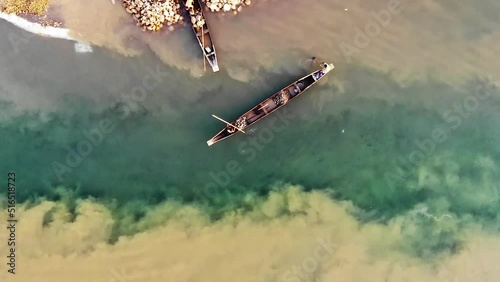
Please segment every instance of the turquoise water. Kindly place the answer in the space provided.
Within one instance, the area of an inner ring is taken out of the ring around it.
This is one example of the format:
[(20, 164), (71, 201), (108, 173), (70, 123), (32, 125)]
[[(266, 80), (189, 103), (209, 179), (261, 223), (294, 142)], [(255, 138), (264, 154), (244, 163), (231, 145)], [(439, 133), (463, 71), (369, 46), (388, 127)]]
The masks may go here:
[[(225, 125), (212, 118), (213, 113), (230, 121), (282, 87), (311, 71), (313, 66), (304, 65), (298, 70), (272, 73), (262, 69), (255, 78), (246, 83), (232, 79), (225, 71), (194, 78), (184, 71), (164, 65), (151, 53), (129, 59), (97, 47), (93, 54), (74, 54), (72, 43), (34, 38), (15, 55), (4, 40), (0, 46), (6, 55), (1, 58), (3, 118), (1, 124), (0, 171), (16, 170), (19, 180), (18, 201), (34, 203), (42, 199), (61, 200), (74, 208), (76, 199), (91, 197), (109, 206), (116, 219), (112, 242), (120, 235), (142, 231), (122, 226), (132, 222), (119, 220), (132, 214), (137, 221), (156, 205), (171, 200), (198, 205), (214, 220), (235, 209), (251, 209), (247, 196), (266, 197), (270, 191), (280, 190), (290, 184), (302, 186), (306, 190), (324, 190), (335, 200), (350, 200), (357, 209), (353, 214), (361, 222), (384, 222), (423, 205), (439, 214), (451, 213), (458, 219), (432, 240), (421, 240), (434, 231), (435, 223), (421, 220), (418, 232), (407, 234), (416, 244), (402, 247), (415, 256), (428, 257), (441, 252), (456, 252), (460, 247), (460, 229), (472, 222), (478, 222), (494, 232), (499, 230), (500, 130), (500, 93), (493, 78), (471, 76), (457, 84), (443, 82), (431, 77), (403, 84), (390, 73), (385, 73), (360, 64), (336, 65), (327, 82), (315, 86), (281, 112), (257, 124), (246, 136), (241, 134), (210, 147), (205, 143)], [(161, 71), (161, 81), (138, 102), (122, 97), (143, 84), (143, 78), (158, 67)], [(2, 24), (0, 33), (16, 32), (12, 26)], [(95, 134), (97, 127), (108, 128)]]

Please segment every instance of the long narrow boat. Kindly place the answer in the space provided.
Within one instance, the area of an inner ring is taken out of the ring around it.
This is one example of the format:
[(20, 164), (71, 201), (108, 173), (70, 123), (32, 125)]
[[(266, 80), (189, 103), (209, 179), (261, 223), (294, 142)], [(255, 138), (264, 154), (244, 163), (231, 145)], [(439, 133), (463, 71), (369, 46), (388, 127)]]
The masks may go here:
[(215, 116), (214, 117), (226, 123), (226, 127), (211, 139), (207, 141), (208, 147), (216, 143), (232, 136), (240, 131), (244, 133), (244, 129), (254, 124), (272, 113), (303, 93), (322, 78), (329, 72), (334, 69), (333, 64), (329, 64), (324, 62), (320, 64), (322, 69), (317, 70), (302, 78), (294, 82), (260, 103), (245, 113), (232, 123), (227, 122)]
[(213, 72), (219, 71), (219, 69), (215, 47), (209, 29), (203, 9), (201, 5), (200, 0), (184, 0), (185, 7), (189, 15), (189, 21), (196, 36), (205, 58), (208, 62), (212, 68)]

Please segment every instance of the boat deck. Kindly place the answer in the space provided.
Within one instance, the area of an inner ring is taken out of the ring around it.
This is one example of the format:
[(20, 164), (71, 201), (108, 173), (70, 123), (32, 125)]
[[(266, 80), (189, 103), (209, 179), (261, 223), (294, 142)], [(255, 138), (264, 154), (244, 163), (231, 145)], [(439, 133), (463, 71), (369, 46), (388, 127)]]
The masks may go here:
[[(209, 55), (214, 52), (213, 43), (211, 37), (209, 33), (208, 26), (205, 25), (203, 29), (203, 35), (202, 33), (202, 29), (200, 28), (195, 28), (196, 30), (196, 34), (199, 40), (200, 44), (201, 45), (205, 47), (205, 48), (203, 51), (205, 55)], [(207, 51), (206, 47), (209, 47), (211, 51)]]
[[(258, 121), (273, 112), (287, 103), (292, 99), (303, 92), (311, 85), (315, 82), (312, 75), (304, 78), (290, 85), (276, 93), (262, 102), (241, 116), (241, 118), (246, 118), (248, 124), (244, 127), (247, 127)], [(279, 102), (278, 97), (287, 97), (285, 101)]]

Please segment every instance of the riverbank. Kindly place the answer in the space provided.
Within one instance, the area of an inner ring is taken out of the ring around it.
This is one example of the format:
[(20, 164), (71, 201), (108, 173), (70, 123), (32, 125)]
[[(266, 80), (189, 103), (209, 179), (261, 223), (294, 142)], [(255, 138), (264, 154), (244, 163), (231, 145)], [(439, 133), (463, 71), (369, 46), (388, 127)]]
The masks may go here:
[[(59, 38), (90, 43), (95, 46), (103, 47), (117, 52), (125, 56), (138, 56), (149, 50), (153, 50), (163, 63), (176, 66), (189, 71), (193, 76), (198, 77), (204, 72), (198, 56), (199, 49), (192, 41), (192, 32), (172, 32), (174, 26), (182, 28), (185, 22), (175, 13), (180, 13), (179, 7), (176, 6), (177, 11), (168, 17), (179, 21), (174, 24), (167, 24), (161, 28), (157, 25), (152, 25), (154, 31), (142, 28), (140, 23), (122, 5), (127, 1), (110, 1), (94, 0), (84, 1), (62, 0), (50, 0), (42, 13), (30, 14), (28, 9), (4, 9), (1, 18), (6, 20), (18, 27), (34, 34), (54, 38)], [(243, 7), (254, 4), (250, 1), (223, 0), (217, 1), (208, 1), (204, 1), (208, 11), (207, 15), (214, 24), (214, 30), (216, 30), (217, 19), (228, 19), (241, 11)], [(49, 19), (60, 23), (57, 27), (44, 24)], [(167, 58), (165, 52), (171, 53)], [(217, 40), (217, 44), (223, 43)], [(165, 46), (170, 46), (166, 50)]]
[(48, 12), (49, 8), (49, 0), (37, 0), (33, 1), (21, 0), (0, 0), (0, 19), (3, 19), (28, 32), (42, 36), (61, 39), (74, 40), (74, 38), (68, 34), (70, 33), (69, 29), (65, 28), (62, 22), (55, 20), (55, 17), (50, 16)]
[(12, 13), (20, 15), (21, 14), (38, 16), (42, 16), (46, 15), (47, 7), (48, 9), (49, 0), (30, 0), (32, 1), (26, 0), (0, 0), (0, 11), (10, 14)]
[(75, 40), (70, 34), (70, 30), (66, 28), (50, 26), (45, 25), (42, 23), (29, 21), (23, 17), (15, 14), (8, 14), (0, 11), (0, 18), (7, 21), (24, 30), (37, 35), (55, 38), (70, 40)]
[[(59, 38), (72, 39), (67, 35), (69, 30), (64, 27), (64, 23), (53, 19), (48, 12), (51, 4), (57, 5), (58, 0), (39, 0), (33, 1), (17, 0), (0, 0), (0, 18), (4, 19), (25, 30), (41, 35)], [(166, 25), (171, 32), (175, 25), (179, 24), (183, 21), (180, 0), (169, 0), (164, 2), (153, 0), (124, 0), (119, 1), (123, 7), (128, 14), (130, 14), (135, 21), (137, 26), (141, 26), (144, 31), (161, 31)], [(214, 12), (231, 12), (235, 14), (242, 11), (243, 6), (250, 6), (252, 2), (249, 0), (244, 1), (236, 0), (201, 0), (206, 4), (205, 9)], [(112, 0), (111, 4), (115, 5), (116, 1)]]

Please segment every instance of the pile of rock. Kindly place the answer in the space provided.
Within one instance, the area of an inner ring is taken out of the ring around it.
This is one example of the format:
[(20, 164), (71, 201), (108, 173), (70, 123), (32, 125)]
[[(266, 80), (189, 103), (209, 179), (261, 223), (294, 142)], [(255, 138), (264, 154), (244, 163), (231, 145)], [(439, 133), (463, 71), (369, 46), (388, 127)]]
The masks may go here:
[(241, 11), (242, 7), (245, 6), (250, 6), (251, 4), (251, 0), (203, 0), (206, 4), (209, 9), (213, 12), (217, 12), (222, 11), (227, 12), (232, 11), (237, 12)]
[(191, 16), (191, 21), (193, 26), (197, 28), (201, 28), (205, 23), (205, 21), (201, 13), (196, 13), (196, 15), (195, 16)]
[(45, 16), (49, 2), (49, 0), (0, 0), (0, 11), (8, 14), (13, 13), (19, 15), (23, 14), (28, 15), (41, 16)]
[(59, 22), (52, 20), (43, 20), (39, 21), (40, 25), (44, 26), (45, 27), (61, 27), (63, 26), (61, 22)]
[(128, 13), (130, 13), (137, 22), (137, 26), (142, 26), (143, 30), (158, 31), (166, 24), (171, 27), (182, 19), (179, 12), (180, 6), (177, 1), (173, 0), (123, 0), (123, 5)]

